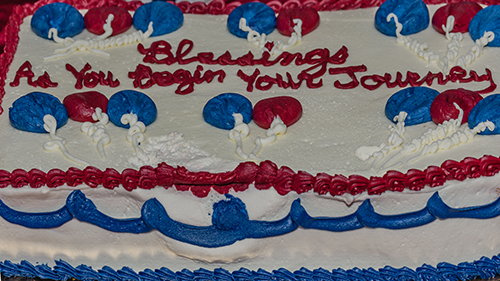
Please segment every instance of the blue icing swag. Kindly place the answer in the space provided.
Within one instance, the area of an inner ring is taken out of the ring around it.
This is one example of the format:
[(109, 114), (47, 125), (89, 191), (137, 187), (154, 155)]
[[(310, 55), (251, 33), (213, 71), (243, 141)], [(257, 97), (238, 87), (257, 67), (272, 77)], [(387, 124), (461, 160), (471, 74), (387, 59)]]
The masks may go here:
[(500, 133), (500, 94), (495, 94), (484, 98), (475, 105), (472, 109), (469, 114), (468, 121), (468, 125), (470, 129), (472, 129), (482, 122), (490, 121), (495, 125), (495, 129), (492, 131), (488, 130), (478, 133), (481, 135), (489, 135), (496, 134)]
[(84, 18), (77, 9), (70, 5), (65, 3), (52, 3), (40, 7), (33, 15), (31, 21), (31, 27), (34, 33), (43, 38), (49, 39), (49, 30), (52, 28), (56, 28), (58, 32), (58, 36), (61, 38), (72, 37), (77, 35), (82, 32), (85, 28)]
[(133, 18), (133, 24), (135, 28), (143, 32), (147, 31), (151, 21), (153, 24), (153, 32), (150, 36), (158, 36), (170, 33), (176, 30), (182, 26), (184, 18), (182, 11), (175, 5), (164, 1), (154, 1), (140, 6), (135, 12)]
[(179, 241), (199, 246), (211, 248), (224, 246), (233, 244), (237, 241), (249, 238), (262, 238), (276, 236), (286, 234), (292, 232), (298, 227), (291, 219), (290, 215), (280, 220), (271, 222), (263, 221), (253, 221), (249, 220), (245, 205), (240, 199), (227, 195), (227, 201), (221, 201), (213, 205), (214, 213), (212, 217), (212, 225), (204, 227), (195, 227), (174, 221), (170, 218), (161, 204), (156, 200), (148, 200), (143, 208), (143, 218), (150, 227), (159, 230), (162, 234)]
[(375, 17), (375, 26), (378, 31), (388, 36), (396, 37), (396, 25), (393, 19), (388, 22), (387, 18), (390, 13), (392, 13), (396, 15), (403, 28), (401, 32), (402, 35), (411, 35), (427, 28), (430, 20), (429, 16), (429, 12), (425, 3), (421, 0), (387, 0), (377, 10)]
[(300, 203), (300, 199), (295, 200), (292, 204), (289, 214), (280, 220), (272, 221), (263, 221), (249, 220), (245, 205), (240, 199), (226, 194), (226, 199), (213, 204), (212, 226), (199, 226), (189, 225), (176, 221), (169, 217), (163, 205), (156, 199), (150, 199), (142, 205), (141, 216), (136, 218), (118, 219), (106, 215), (99, 211), (91, 200), (87, 199), (81, 191), (77, 190), (68, 195), (65, 206), (56, 211), (41, 213), (30, 213), (13, 210), (0, 201), (0, 216), (9, 222), (30, 228), (52, 228), (60, 226), (75, 218), (80, 221), (89, 223), (113, 232), (135, 233), (137, 234), (157, 230), (166, 236), (179, 241), (203, 247), (212, 248), (230, 245), (238, 241), (251, 238), (256, 239), (288, 234), (300, 227), (307, 229), (316, 229), (335, 232), (350, 231), (366, 227), (372, 228), (403, 229), (417, 227), (433, 222), (436, 218), (443, 219), (458, 218), (489, 219), (500, 215), (500, 197), (490, 204), (461, 208), (452, 208), (446, 205), (437, 192), (432, 195), (422, 210), (395, 215), (382, 215), (376, 213), (369, 199), (365, 200), (353, 214), (341, 217), (311, 217)]
[(227, 21), (227, 26), (230, 33), (238, 37), (243, 38), (247, 38), (248, 31), (241, 30), (239, 26), (241, 17), (246, 19), (246, 25), (252, 29), (260, 34), (265, 33), (266, 35), (271, 33), (275, 29), (276, 23), (276, 16), (274, 11), (267, 5), (263, 3), (259, 2), (250, 2), (241, 5), (235, 8), (229, 15)]
[(68, 117), (67, 111), (63, 104), (59, 100), (59, 99), (49, 94), (40, 92), (32, 92), (16, 100), (9, 109), (9, 119), (12, 126), (17, 129), (30, 132), (39, 133), (48, 133), (44, 128), (44, 123), (43, 119), (45, 115), (50, 115), (54, 117), (57, 123), (57, 129), (66, 124)]
[(485, 32), (493, 32), (495, 36), (494, 35), (494, 40), (488, 43), (487, 46), (498, 47), (500, 46), (500, 5), (491, 5), (479, 11), (474, 17), (469, 24), (469, 32), (471, 37), (474, 41), (483, 37)]
[(147, 126), (154, 122), (156, 120), (157, 110), (155, 103), (150, 97), (140, 92), (132, 90), (124, 90), (114, 94), (114, 95), (110, 97), (107, 106), (107, 113), (111, 122), (119, 127), (130, 128), (130, 124), (124, 124), (120, 121), (123, 115), (132, 113), (138, 116), (138, 121), (143, 122)]
[(92, 201), (86, 198), (84, 194), (80, 191), (74, 191), (68, 196), (66, 205), (72, 216), (81, 221), (91, 223), (107, 230), (115, 232), (138, 233), (145, 233), (151, 230), (144, 222), (141, 218), (133, 219), (116, 219), (108, 216), (98, 211), (96, 207)]
[(439, 92), (433, 89), (425, 87), (409, 87), (401, 90), (392, 95), (386, 103), (385, 112), (387, 118), (393, 122), (395, 122), (394, 117), (398, 116), (400, 112), (404, 111), (408, 114), (405, 120), (405, 124), (408, 126), (419, 124), (432, 121), (430, 110), (431, 105), (437, 95), (439, 95)]
[(235, 121), (233, 115), (235, 113), (240, 113), (243, 117), (243, 123), (249, 123), (252, 118), (252, 104), (247, 98), (242, 95), (234, 93), (224, 93), (226, 94), (221, 94), (209, 100), (205, 105), (203, 109), (203, 117), (205, 121), (215, 127), (227, 130), (233, 129), (235, 125)]

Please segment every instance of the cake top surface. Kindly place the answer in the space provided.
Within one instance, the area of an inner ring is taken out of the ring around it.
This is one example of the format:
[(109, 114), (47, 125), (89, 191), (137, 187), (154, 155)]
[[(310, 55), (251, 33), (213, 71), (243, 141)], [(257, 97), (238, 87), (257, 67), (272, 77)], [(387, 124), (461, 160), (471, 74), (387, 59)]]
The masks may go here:
[[(477, 136), (470, 142), (408, 162), (420, 153), (411, 154), (395, 160), (390, 159), (398, 152), (392, 152), (384, 158), (385, 165), (372, 166), (373, 161), (363, 161), (356, 156), (356, 150), (363, 146), (378, 146), (386, 142), (390, 133), (388, 129), (392, 123), (385, 115), (384, 108), (390, 96), (408, 85), (398, 86), (394, 81), (409, 81), (408, 77), (418, 75), (415, 84), (432, 88), (440, 92), (452, 88), (461, 88), (492, 93), (499, 70), (492, 63), (498, 54), (495, 47), (486, 47), (482, 55), (460, 74), (454, 71), (442, 75), (440, 67), (420, 59), (407, 48), (397, 43), (395, 38), (383, 35), (376, 30), (373, 23), (377, 7), (346, 11), (320, 12), (320, 23), (318, 28), (303, 37), (303, 41), (288, 50), (291, 59), (295, 54), (305, 60), (294, 59), (289, 65), (276, 64), (264, 66), (261, 59), (271, 61), (279, 56), (268, 56), (245, 40), (228, 33), (226, 25), (227, 15), (186, 14), (181, 28), (169, 34), (145, 39), (144, 42), (103, 50), (110, 56), (83, 51), (61, 58), (49, 59), (61, 46), (52, 41), (37, 36), (30, 28), (30, 16), (24, 18), (20, 28), (17, 50), (6, 77), (5, 94), (2, 103), (3, 113), (0, 118), (1, 140), (0, 156), (0, 167), (6, 171), (39, 169), (46, 172), (56, 168), (65, 171), (72, 167), (86, 168), (63, 157), (59, 151), (47, 152), (41, 147), (50, 139), (48, 134), (30, 133), (13, 128), (9, 121), (8, 110), (16, 99), (34, 91), (50, 93), (62, 101), (69, 94), (88, 91), (98, 91), (109, 97), (122, 90), (137, 90), (147, 95), (155, 102), (158, 112), (156, 119), (144, 132), (146, 139), (141, 145), (139, 154), (125, 138), (126, 129), (110, 124), (106, 126), (112, 142), (105, 146), (106, 159), (101, 159), (94, 143), (80, 131), (81, 123), (70, 120), (56, 132), (67, 140), (67, 148), (74, 156), (99, 169), (113, 168), (120, 172), (127, 168), (154, 167), (163, 161), (172, 166), (182, 166), (191, 171), (223, 172), (232, 170), (243, 160), (235, 153), (236, 143), (228, 138), (228, 131), (213, 127), (204, 121), (202, 113), (205, 104), (212, 98), (222, 93), (238, 93), (246, 97), (254, 105), (261, 100), (281, 96), (292, 96), (302, 104), (303, 116), (272, 144), (264, 145), (257, 155), (260, 160), (270, 160), (280, 167), (285, 166), (314, 175), (319, 173), (381, 177), (392, 167), (404, 173), (411, 169), (425, 170), (430, 166), (439, 166), (448, 159), (460, 161), (468, 157), (479, 158), (486, 154), (500, 155), (497, 146), (493, 146), (496, 136)], [(410, 37), (426, 43), (434, 53), (446, 53), (448, 40), (429, 26), (423, 31)], [(28, 84), (26, 78), (20, 78), (20, 86), (11, 86), (19, 70), (26, 69), (26, 62), (30, 62), (35, 78), (48, 76), (58, 86), (43, 89)], [(428, 122), (423, 124), (406, 127), (404, 142), (409, 143), (437, 125)], [(243, 149), (248, 154), (254, 147), (255, 137), (265, 137), (266, 130), (250, 122), (250, 136), (243, 140)], [(161, 73), (179, 77), (168, 86), (150, 85), (152, 80), (146, 76)], [(92, 83), (88, 75), (99, 72), (110, 81), (119, 81), (119, 86), (101, 85), (90, 87)], [(466, 32), (460, 50), (461, 55), (467, 53), (474, 43)], [(188, 75), (203, 77), (208, 74), (214, 80), (195, 83)], [(267, 39), (286, 41), (286, 37), (274, 31)], [(209, 54), (220, 61), (211, 63), (198, 59)], [(82, 39), (96, 37), (85, 30), (74, 39)], [(309, 80), (300, 78), (303, 72), (312, 74)], [(296, 90), (285, 84), (301, 84)], [(192, 8), (198, 4), (179, 3)], [(438, 6), (430, 6), (431, 16)], [(443, 77), (444, 83), (438, 83), (438, 75)], [(126, 34), (136, 32), (133, 26)], [(378, 42), (373, 47), (369, 42)], [(285, 82), (279, 86), (278, 80)]]

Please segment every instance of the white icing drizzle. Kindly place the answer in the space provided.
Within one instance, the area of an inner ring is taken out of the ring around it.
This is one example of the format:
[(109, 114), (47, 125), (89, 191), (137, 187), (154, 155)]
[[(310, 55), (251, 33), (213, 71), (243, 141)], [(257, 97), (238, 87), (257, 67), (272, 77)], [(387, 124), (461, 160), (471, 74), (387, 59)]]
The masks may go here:
[(243, 152), (242, 147), (242, 139), (246, 138), (249, 134), (250, 130), (247, 124), (243, 122), (243, 116), (239, 113), (235, 113), (234, 112), (233, 117), (235, 121), (235, 124), (234, 128), (230, 130), (228, 135), (229, 139), (230, 139), (236, 142), (236, 154), (241, 158), (246, 160), (249, 159), (249, 156)]
[(450, 15), (447, 19), (446, 26), (442, 26), (443, 30), (445, 33), (446, 37), (450, 42), (447, 46), (447, 53), (442, 57), (430, 51), (426, 51), (428, 47), (427, 43), (419, 43), (417, 39), (412, 39), (408, 36), (400, 35), (403, 27), (395, 14), (391, 13), (387, 17), (388, 22), (392, 19), (394, 19), (396, 26), (396, 40), (398, 44), (402, 44), (414, 52), (419, 57), (430, 63), (438, 65), (445, 75), (449, 70), (455, 66), (465, 67), (469, 65), (482, 54), (484, 47), (490, 42), (494, 40), (494, 33), (490, 31), (484, 33), (483, 37), (477, 39), (467, 54), (459, 57), (460, 42), (464, 39), (462, 33), (450, 33), (453, 29), (455, 21), (454, 16)]
[(392, 150), (402, 145), (404, 141), (403, 136), (405, 133), (405, 120), (407, 116), (407, 112), (401, 111), (398, 115), (394, 117), (394, 121), (397, 122), (396, 125), (392, 124), (389, 127), (390, 134), (388, 138), (386, 143), (383, 143), (379, 146), (363, 146), (358, 148), (355, 153), (357, 157), (364, 161), (368, 160), (370, 158), (375, 158), (375, 160), (372, 164), (372, 169)]
[(403, 28), (402, 24), (398, 20), (397, 16), (393, 13), (390, 13), (387, 17), (388, 23), (392, 18), (395, 22), (396, 28), (396, 37), (397, 37), (396, 41), (398, 44), (402, 44), (418, 55), (421, 58), (430, 63), (436, 64), (442, 68), (444, 68), (440, 64), (440, 59), (439, 55), (429, 51), (425, 51), (428, 47), (427, 42), (419, 43), (418, 40), (412, 38), (408, 36), (400, 35)]
[(463, 34), (459, 32), (457, 33), (450, 33), (453, 29), (455, 21), (454, 16), (450, 15), (447, 19), (446, 26), (442, 25), (442, 28), (448, 41), (450, 41), (447, 46), (447, 50), (446, 54), (444, 58), (446, 67), (443, 70), (444, 73), (448, 73), (450, 69), (454, 66), (453, 63), (459, 54), (459, 50), (461, 46), (460, 42), (463, 40)]
[(412, 163), (426, 155), (436, 153), (440, 150), (447, 150), (460, 144), (465, 144), (474, 138), (477, 133), (485, 131), (487, 129), (492, 130), (496, 127), (492, 122), (488, 121), (478, 124), (474, 129), (470, 129), (466, 126), (462, 127), (461, 122), (463, 118), (463, 111), (455, 102), (454, 105), (459, 112), (458, 118), (447, 121), (445, 121), (434, 129), (430, 129), (419, 137), (414, 139), (409, 143), (403, 145), (401, 151), (386, 162), (382, 167), (382, 171), (396, 168), (404, 163), (400, 162), (393, 164), (399, 157), (422, 150), (419, 155), (408, 160), (407, 163)]
[(474, 139), (475, 135), (488, 129), (492, 132), (495, 128), (495, 125), (489, 121), (479, 123), (476, 127), (475, 126), (472, 130), (467, 127), (463, 128), (462, 130), (458, 130), (449, 136), (443, 139), (436, 140), (429, 144), (425, 144), (421, 151), (420, 155), (419, 155), (408, 160), (410, 164), (429, 154), (434, 154), (441, 150), (447, 150), (455, 146), (466, 143), (473, 139)]
[(60, 149), (64, 156), (69, 159), (81, 165), (85, 166), (89, 166), (90, 164), (82, 160), (77, 158), (70, 154), (65, 146), (67, 141), (63, 138), (56, 135), (57, 123), (56, 119), (51, 115), (45, 115), (43, 118), (44, 124), (44, 128), (49, 134), (51, 141), (45, 142), (43, 146), (44, 150), (51, 151), (55, 150)]
[[(239, 28), (244, 31), (248, 32), (247, 39), (250, 44), (258, 47), (263, 51), (269, 51), (271, 55), (279, 55), (284, 51), (291, 48), (296, 45), (302, 41), (302, 21), (299, 19), (293, 19), (293, 23), (295, 24), (293, 28), (294, 31), (289, 38), (285, 44), (283, 41), (267, 41), (265, 33), (260, 34), (256, 31), (247, 26), (246, 19), (242, 17), (239, 23)], [(274, 44), (271, 50), (266, 49), (266, 45), (268, 42)]]
[(113, 32), (111, 25), (111, 23), (114, 18), (113, 14), (110, 14), (107, 19), (103, 27), (105, 31), (102, 35), (92, 39), (79, 40), (75, 40), (71, 38), (67, 38), (63, 39), (58, 37), (58, 30), (54, 28), (50, 28), (48, 37), (53, 39), (56, 43), (63, 44), (66, 48), (57, 49), (54, 51), (56, 55), (45, 57), (44, 60), (58, 59), (69, 55), (78, 51), (87, 51), (100, 55), (109, 56), (109, 54), (101, 50), (121, 46), (137, 43), (141, 43), (146, 39), (150, 37), (153, 32), (153, 23), (149, 22), (148, 30), (144, 33), (141, 31), (137, 31), (131, 34), (118, 36), (119, 37), (108, 38)]
[(277, 117), (275, 117), (269, 128), (266, 132), (266, 138), (263, 138), (257, 137), (254, 142), (256, 146), (255, 146), (254, 150), (250, 153), (249, 158), (252, 159), (258, 160), (259, 159), (256, 155), (260, 150), (262, 148), (262, 144), (267, 144), (272, 143), (276, 141), (278, 135), (282, 135), (286, 133), (287, 129), (287, 127), (278, 115)]
[(109, 123), (109, 118), (107, 114), (102, 112), (102, 108), (96, 108), (94, 113), (92, 116), (93, 120), (98, 121), (97, 123), (88, 122), (84, 122), (81, 127), (81, 131), (89, 136), (93, 142), (97, 143), (97, 149), (102, 159), (105, 159), (106, 157), (104, 149), (104, 145), (110, 144), (111, 139), (109, 135), (105, 126)]
[(484, 47), (490, 42), (494, 40), (495, 34), (491, 31), (487, 31), (489, 32), (485, 32), (481, 38), (476, 40), (474, 45), (471, 48), (468, 53), (458, 58), (456, 62), (456, 65), (463, 67), (470, 65), (473, 61), (479, 57), (483, 52)]
[(128, 124), (131, 126), (130, 127), (127, 132), (126, 138), (128, 142), (132, 143), (133, 147), (136, 152), (140, 151), (139, 144), (146, 139), (143, 133), (145, 132), (146, 128), (146, 127), (143, 122), (139, 121), (138, 122), (138, 118), (136, 114), (131, 113), (129, 114), (125, 114), (122, 116), (120, 121), (124, 124)]

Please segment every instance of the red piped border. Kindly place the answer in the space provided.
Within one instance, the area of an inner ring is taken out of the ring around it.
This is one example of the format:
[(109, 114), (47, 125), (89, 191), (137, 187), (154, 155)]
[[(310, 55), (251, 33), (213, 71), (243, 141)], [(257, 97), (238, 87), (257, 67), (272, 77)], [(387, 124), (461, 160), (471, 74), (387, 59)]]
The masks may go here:
[[(257, 189), (269, 189), (272, 185), (279, 194), (284, 195), (292, 191), (300, 193), (312, 190), (321, 195), (329, 194), (333, 196), (339, 196), (346, 193), (354, 195), (366, 192), (371, 195), (380, 194), (386, 191), (420, 190), (427, 185), (434, 187), (443, 185), (447, 181), (496, 175), (500, 170), (500, 158), (492, 156), (484, 156), (479, 159), (473, 158), (466, 158), (461, 161), (447, 160), (440, 167), (431, 166), (424, 170), (411, 169), (406, 174), (398, 171), (389, 171), (381, 177), (372, 176), (368, 179), (359, 175), (343, 176), (320, 173), (315, 176), (303, 171), (296, 172), (285, 166), (279, 168), (272, 161), (264, 161), (258, 165), (252, 162), (244, 162), (232, 171), (223, 173), (191, 172), (183, 167), (173, 167), (163, 163), (156, 168), (145, 166), (138, 170), (126, 169), (121, 173), (111, 168), (102, 171), (94, 167), (88, 167), (83, 170), (71, 168), (66, 171), (53, 169), (46, 173), (37, 169), (28, 171), (17, 169), (11, 172), (0, 170), (0, 189), (9, 186), (17, 188), (29, 185), (33, 188), (44, 186), (54, 188), (63, 185), (76, 186), (83, 183), (91, 187), (102, 186), (111, 190), (121, 185), (129, 191), (137, 188), (148, 189), (159, 187), (169, 188), (175, 186), (176, 190), (189, 191), (199, 197), (205, 197), (212, 189), (222, 194), (228, 193), (232, 189), (236, 191), (246, 190), (252, 182)], [(43, 5), (55, 2), (65, 2), (79, 9), (88, 9), (93, 7), (118, 6), (134, 11), (142, 4), (140, 1), (126, 2), (122, 0), (42, 0), (36, 3), (15, 7), (4, 32), (6, 40), (4, 51), (0, 56), (0, 104), (5, 94), (6, 75), (14, 57), (19, 39), (18, 35), (23, 19), (32, 14)], [(299, 6), (309, 6), (319, 11), (326, 11), (377, 7), (385, 0), (290, 0), (283, 3), (278, 0), (266, 2), (276, 12), (288, 8)], [(246, 1), (237, 1), (226, 4), (223, 0), (214, 0), (208, 4), (183, 2), (175, 3), (184, 13), (205, 14), (229, 14), (232, 10)], [(454, 3), (460, 1), (426, 0), (426, 4)], [(488, 5), (497, 4), (498, 0), (478, 0), (474, 2)], [(0, 115), (4, 111), (0, 106)]]
[(156, 168), (145, 166), (138, 170), (132, 169), (126, 169), (121, 173), (111, 168), (102, 171), (94, 167), (88, 167), (82, 170), (75, 168), (71, 168), (66, 171), (54, 169), (46, 173), (37, 169), (28, 171), (17, 169), (11, 172), (0, 170), (0, 189), (9, 186), (16, 188), (27, 186), (34, 188), (46, 187), (55, 188), (66, 184), (73, 187), (82, 184), (95, 188), (101, 186), (108, 189), (113, 189), (122, 185), (126, 190), (131, 191), (135, 189), (150, 189), (158, 187), (169, 188), (174, 187), (180, 191), (191, 191), (196, 197), (205, 197), (212, 189), (221, 194), (225, 194), (231, 191), (245, 191), (252, 183), (259, 191), (273, 187), (280, 195), (285, 195), (291, 192), (302, 193), (312, 191), (320, 195), (340, 196), (346, 194), (357, 195), (365, 192), (371, 195), (377, 195), (389, 191), (401, 192), (407, 189), (415, 191), (421, 190), (424, 186), (437, 187), (450, 180), (462, 181), (468, 178), (476, 178), (484, 176), (492, 176), (500, 172), (500, 158), (487, 155), (478, 159), (469, 157), (461, 161), (447, 160), (440, 166), (431, 166), (424, 170), (411, 169), (406, 173), (390, 170), (381, 177), (372, 176), (368, 179), (359, 175), (344, 176), (319, 173), (315, 176), (303, 171), (296, 172), (285, 166), (278, 168), (276, 164), (270, 161), (265, 161), (258, 164), (251, 162), (240, 163), (234, 170), (222, 173), (192, 172), (183, 167), (175, 167), (162, 163)]

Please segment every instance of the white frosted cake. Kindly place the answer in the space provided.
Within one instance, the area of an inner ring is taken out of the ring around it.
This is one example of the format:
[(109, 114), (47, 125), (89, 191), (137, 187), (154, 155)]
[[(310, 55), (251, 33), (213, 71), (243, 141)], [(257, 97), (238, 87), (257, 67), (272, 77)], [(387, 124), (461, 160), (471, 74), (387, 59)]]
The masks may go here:
[[(33, 12), (52, 1), (42, 1), (33, 6), (17, 7), (8, 27), (6, 52), (1, 56), (0, 175), (0, 245), (1, 273), (53, 279), (124, 279), (201, 278), (283, 280), (423, 278), (454, 280), (493, 277), (500, 265), (500, 215), (499, 206), (500, 136), (478, 134), (459, 122), (438, 127), (433, 121), (405, 127), (393, 123), (384, 113), (389, 98), (402, 89), (423, 86), (439, 91), (462, 88), (480, 93), (483, 99), (496, 93), (496, 81), (500, 81), (500, 48), (486, 46), (469, 65), (444, 68), (421, 58), (394, 37), (384, 35), (375, 29), (374, 20), (379, 3), (353, 4), (289, 1), (268, 3), (276, 13), (295, 6), (311, 6), (319, 11), (319, 26), (280, 55), (264, 51), (227, 31), (228, 13), (241, 3), (176, 3), (184, 13), (183, 25), (173, 32), (158, 36), (139, 35), (133, 26), (124, 33), (137, 40), (119, 47), (100, 48), (82, 44), (73, 52), (63, 44), (37, 36), (30, 26)], [(127, 140), (127, 129), (109, 123), (103, 127), (110, 140), (99, 153), (96, 142), (82, 131), (82, 123), (71, 119), (53, 134), (22, 131), (12, 125), (9, 111), (15, 101), (32, 92), (48, 93), (62, 102), (70, 94), (98, 91), (108, 98), (123, 90), (135, 90), (148, 96), (157, 107), (156, 119), (142, 130), (143, 137), (136, 146)], [(285, 96), (294, 97), (302, 106), (302, 116), (273, 141), (254, 151), (256, 137), (265, 138), (267, 130), (249, 121), (248, 132), (237, 152), (237, 142), (229, 138), (230, 130), (219, 129), (204, 121), (203, 110), (208, 101), (222, 93), (235, 93), (245, 97), (255, 106), (259, 101)], [(444, 55), (450, 48), (446, 37), (430, 27), (409, 37), (428, 44), (428, 51)], [(121, 6), (132, 14), (143, 3), (114, 1), (85, 4), (66, 0), (83, 14), (94, 6)], [(456, 59), (466, 55), (474, 44), (468, 32), (458, 44)], [(427, 148), (401, 153), (417, 139), (427, 139)], [(64, 137), (68, 157), (58, 148), (48, 147)], [(98, 37), (86, 30), (72, 38), (78, 41)], [(274, 30), (266, 39), (285, 42), (289, 39)], [(428, 5), (430, 17), (441, 5)], [(397, 133), (400, 147), (388, 137)], [(394, 149), (376, 155), (393, 144)]]

